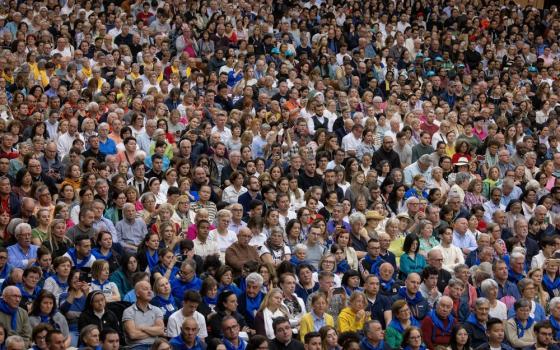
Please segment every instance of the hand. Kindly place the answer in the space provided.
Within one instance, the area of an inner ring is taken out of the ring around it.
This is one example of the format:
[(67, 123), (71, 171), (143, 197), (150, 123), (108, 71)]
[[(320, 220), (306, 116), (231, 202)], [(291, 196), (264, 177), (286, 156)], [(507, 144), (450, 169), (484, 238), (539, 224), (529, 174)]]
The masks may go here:
[(366, 314), (364, 310), (361, 310), (356, 313), (356, 317), (355, 317), (357, 321), (363, 320), (365, 318)]

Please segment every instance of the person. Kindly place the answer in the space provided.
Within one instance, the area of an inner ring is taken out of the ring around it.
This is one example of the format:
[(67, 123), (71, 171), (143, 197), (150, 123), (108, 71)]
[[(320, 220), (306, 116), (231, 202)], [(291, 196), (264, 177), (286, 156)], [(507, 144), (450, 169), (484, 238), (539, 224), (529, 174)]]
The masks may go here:
[(366, 309), (370, 314), (372, 319), (380, 321), (384, 329), (388, 323), (389, 324), (392, 318), (391, 303), (390, 297), (383, 295), (380, 291), (380, 278), (375, 275), (369, 275), (364, 282), (364, 293), (368, 301), (368, 305)]
[(405, 300), (409, 306), (413, 317), (419, 321), (423, 320), (426, 315), (430, 312), (430, 307), (427, 301), (419, 290), (421, 279), (420, 275), (416, 273), (410, 273), (405, 281), (405, 286), (401, 287), (396, 295), (392, 297), (393, 302), (400, 300)]
[(37, 258), (37, 254), (38, 246), (31, 244), (32, 230), (31, 226), (27, 223), (23, 222), (16, 226), (14, 234), (17, 241), (17, 243), (8, 247), (8, 263), (14, 267), (23, 269), (34, 264)]
[(398, 300), (393, 303), (391, 309), (393, 317), (391, 321), (387, 326), (385, 333), (387, 342), (392, 349), (399, 348), (403, 342), (403, 334), (405, 330), (414, 327), (420, 327), (420, 324), (412, 315), (409, 307), (405, 300)]
[(65, 342), (65, 338), (63, 334), (60, 330), (53, 329), (53, 330), (48, 331), (46, 339), (49, 350), (64, 350), (66, 349)]
[(373, 349), (382, 350), (390, 350), (391, 348), (384, 340), (384, 335), (381, 323), (376, 320), (371, 320), (366, 322), (365, 321), (363, 332), (364, 336), (360, 342), (360, 350), (375, 350)]
[(86, 298), (85, 306), (78, 319), (78, 329), (82, 329), (88, 325), (96, 325), (100, 331), (110, 328), (121, 330), (121, 323), (115, 313), (107, 307), (107, 301), (103, 292), (97, 290), (89, 293)]
[(428, 349), (433, 349), (439, 345), (443, 346), (450, 343), (452, 338), (452, 331), (458, 323), (457, 319), (451, 314), (453, 307), (453, 300), (447, 296), (442, 296), (436, 304), (435, 309), (432, 309), (422, 321), (421, 324), (421, 328), (424, 341)]
[(487, 323), (487, 328), (486, 332), (488, 339), (488, 341), (473, 349), (480, 350), (487, 350), (500, 348), (506, 350), (512, 350), (511, 346), (505, 342), (505, 328), (504, 323), (500, 320), (496, 318), (490, 318)]
[(199, 327), (197, 337), (203, 341), (207, 338), (208, 334), (206, 324), (206, 319), (201, 313), (197, 311), (198, 306), (203, 302), (198, 292), (191, 290), (185, 292), (183, 301), (182, 308), (174, 312), (169, 318), (167, 322), (166, 333), (167, 337), (172, 338), (176, 337), (180, 335), (183, 322), (188, 318), (195, 319)]
[(176, 304), (180, 304), (185, 292), (189, 290), (199, 290), (202, 284), (202, 280), (196, 275), (196, 262), (193, 260), (186, 260), (181, 263), (181, 267), (179, 272), (177, 276), (173, 276), (171, 284), (172, 292), (173, 295), (176, 300)]
[(100, 334), (100, 338), (101, 346), (102, 350), (118, 350), (120, 345), (120, 341), (118, 332), (116, 330), (109, 328), (105, 328), (107, 329), (102, 330)]
[(443, 256), (440, 250), (430, 250), (427, 255), (428, 266), (435, 268), (438, 272), (438, 276), (437, 285), (438, 290), (443, 293), (449, 281), (452, 277), (451, 273), (443, 268)]
[(21, 350), (25, 349), (25, 340), (21, 337), (16, 335), (12, 335), (12, 336), (7, 337), (5, 343), (5, 349), (8, 350)]
[(246, 348), (247, 344), (244, 340), (240, 338), (239, 334), (240, 330), (240, 326), (236, 318), (232, 316), (228, 315), (221, 319), (221, 324), (219, 332), (223, 334), (223, 336), (221, 339), (224, 345), (226, 350), (231, 350), (242, 349)]
[(432, 249), (441, 251), (443, 258), (443, 268), (450, 272), (453, 272), (454, 268), (459, 265), (464, 264), (465, 260), (464, 255), (460, 248), (454, 245), (453, 240), (453, 230), (449, 227), (443, 229), (440, 235), (441, 239), (440, 244)]
[(57, 310), (57, 303), (54, 295), (47, 291), (42, 291), (33, 303), (31, 311), (29, 314), (29, 320), (31, 327), (34, 327), (41, 323), (49, 324), (62, 332), (65, 338), (65, 345), (69, 347), (71, 340), (68, 324), (66, 318)]
[(186, 318), (183, 322), (181, 329), (181, 333), (177, 336), (170, 339), (169, 343), (173, 350), (191, 349), (196, 350), (206, 350), (206, 345), (197, 335), (199, 331), (199, 326), (197, 322), (194, 318)]
[(422, 334), (420, 329), (416, 327), (409, 327), (404, 331), (403, 336), (403, 349), (412, 350), (427, 350), (422, 344), (423, 344)]
[(408, 274), (413, 272), (417, 273), (421, 273), (426, 265), (426, 261), (425, 257), (421, 254), (419, 254), (420, 242), (418, 236), (415, 234), (410, 234), (405, 237), (405, 240), (403, 246), (403, 250), (404, 254), (400, 258), (400, 270), (401, 278), (406, 278)]
[(19, 305), (21, 298), (21, 292), (16, 286), (7, 286), (2, 293), (2, 299), (0, 299), (0, 323), (7, 331), (7, 335), (19, 335), (28, 343), (31, 338), (32, 328), (29, 322), (28, 314), (26, 310), (22, 309)]
[(258, 311), (266, 293), (262, 291), (264, 280), (260, 273), (252, 272), (245, 277), (245, 291), (240, 295), (239, 300), (238, 311), (244, 317), (248, 327), (255, 330), (255, 317)]
[(304, 315), (301, 320), (299, 331), (299, 335), (301, 340), (303, 341), (308, 333), (313, 334), (311, 333), (318, 332), (324, 325), (334, 327), (334, 318), (330, 315), (326, 313), (327, 305), (327, 297), (323, 294), (317, 294), (313, 296), (311, 302), (312, 310)]
[(104, 294), (108, 302), (117, 302), (121, 300), (121, 296), (118, 289), (117, 285), (113, 282), (109, 281), (110, 271), (109, 267), (109, 263), (105, 260), (96, 260), (93, 264), (91, 270), (91, 274), (92, 278), (91, 283), (91, 291), (100, 290)]
[[(237, 320), (237, 324), (240, 326), (239, 331), (248, 331), (249, 329), (246, 325), (245, 319), (237, 310), (237, 296), (232, 290), (225, 290), (219, 294), (214, 313), (208, 317), (207, 324), (210, 331), (209, 336), (211, 338), (219, 338), (224, 336), (220, 323), (226, 316), (233, 316)], [(259, 333), (264, 335), (263, 333)]]
[(273, 320), (272, 326), (274, 331), (274, 339), (270, 341), (269, 348), (271, 350), (303, 350), (304, 346), (301, 342), (293, 337), (292, 328), (289, 321), (286, 317), (279, 317)]
[(514, 303), (515, 316), (507, 320), (505, 330), (506, 338), (513, 348), (521, 348), (533, 346), (536, 341), (534, 329), (535, 324), (535, 320), (530, 316), (531, 306), (530, 302), (526, 299), (521, 298)]
[(88, 325), (82, 328), (80, 332), (79, 343), (80, 344), (85, 347), (96, 348), (100, 347), (100, 343), (99, 338), (100, 333), (99, 328), (95, 325)]
[(488, 299), (490, 304), (489, 316), (493, 318), (497, 318), (503, 320), (503, 321), (507, 320), (507, 307), (505, 303), (497, 299), (498, 291), (499, 288), (497, 282), (494, 280), (489, 278), (482, 281), (480, 288), (482, 296)]
[(157, 337), (164, 335), (164, 330), (163, 313), (160, 309), (150, 304), (153, 294), (150, 284), (145, 281), (140, 281), (135, 285), (136, 303), (125, 309), (122, 318), (127, 343), (138, 349), (149, 349)]
[(488, 342), (487, 326), (486, 325), (490, 308), (490, 304), (487, 298), (480, 297), (476, 301), (474, 311), (475, 312), (471, 313), (465, 322), (464, 325), (470, 337), (472, 346), (476, 348)]
[(248, 261), (259, 261), (259, 254), (257, 250), (254, 246), (249, 245), (249, 241), (253, 237), (250, 229), (246, 227), (242, 227), (237, 234), (237, 241), (230, 245), (225, 252), (225, 262), (234, 269), (234, 276), (239, 276), (241, 273), (243, 265)]
[(145, 221), (138, 217), (137, 216), (136, 209), (133, 203), (125, 203), (123, 207), (123, 214), (124, 218), (118, 222), (115, 226), (117, 233), (117, 240), (123, 247), (126, 252), (131, 253), (136, 253), (141, 242), (148, 232)]

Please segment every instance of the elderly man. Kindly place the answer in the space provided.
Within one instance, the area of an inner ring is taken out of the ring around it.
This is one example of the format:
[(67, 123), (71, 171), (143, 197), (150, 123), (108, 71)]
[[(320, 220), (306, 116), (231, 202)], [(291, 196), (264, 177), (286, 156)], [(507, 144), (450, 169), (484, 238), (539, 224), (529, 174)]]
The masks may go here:
[(424, 341), (428, 349), (433, 349), (437, 346), (445, 346), (451, 342), (451, 330), (456, 326), (458, 321), (455, 319), (451, 313), (453, 309), (453, 300), (447, 296), (442, 296), (437, 303), (435, 310), (431, 310), (426, 317), (422, 320), (421, 327)]
[(57, 142), (57, 148), (58, 154), (60, 158), (64, 158), (68, 153), (73, 144), (74, 140), (78, 139), (85, 143), (82, 135), (78, 131), (78, 119), (72, 118), (68, 124), (68, 131), (58, 137)]
[(202, 280), (196, 276), (196, 262), (193, 260), (185, 260), (182, 264), (179, 272), (177, 276), (172, 276), (171, 279), (172, 294), (175, 298), (176, 304), (180, 304), (183, 299), (185, 292), (192, 290), (200, 290), (202, 284)]
[(539, 249), (538, 244), (534, 239), (528, 236), (529, 232), (528, 231), (528, 225), (527, 221), (523, 218), (516, 220), (514, 224), (514, 229), (513, 236), (517, 238), (526, 251), (526, 258), (528, 263), (530, 263), (532, 258), (539, 253)]
[(490, 245), (490, 236), (485, 233), (480, 233), (477, 239), (477, 248), (469, 253), (465, 259), (465, 263), (470, 267), (474, 265), (479, 265), (481, 261), (481, 255), (484, 248), (488, 247), (493, 248)]
[(117, 232), (118, 242), (120, 242), (124, 249), (129, 252), (134, 253), (137, 251), (138, 247), (148, 232), (147, 229), (146, 224), (142, 218), (136, 216), (136, 209), (133, 203), (125, 203), (123, 207), (123, 219), (118, 222), (115, 227)]
[(437, 287), (440, 292), (443, 293), (449, 281), (452, 277), (451, 273), (443, 268), (443, 261), (444, 261), (442, 253), (440, 250), (433, 250), (433, 249), (428, 252), (427, 258), (428, 266), (434, 267), (438, 272)]
[(471, 347), (476, 348), (483, 344), (488, 342), (488, 336), (486, 332), (486, 324), (488, 320), (490, 307), (490, 303), (488, 299), (480, 297), (476, 300), (475, 305), (474, 311), (467, 319), (464, 324), (465, 330), (466, 328), (468, 334), (471, 341)]
[(553, 327), (553, 337), (556, 342), (560, 341), (560, 297), (555, 297), (550, 300), (549, 305), (550, 314), (549, 319), (550, 322)]
[(555, 228), (551, 223), (547, 223), (546, 221), (548, 214), (548, 209), (543, 205), (538, 205), (534, 211), (534, 217), (535, 225), (539, 224), (539, 229), (535, 236), (540, 243), (545, 236), (551, 236), (555, 234)]
[(109, 137), (109, 130), (110, 126), (106, 123), (102, 123), (98, 125), (99, 147), (99, 151), (106, 155), (113, 155), (117, 154), (117, 150), (115, 141)]
[(36, 262), (38, 246), (31, 244), (32, 229), (30, 225), (26, 223), (19, 223), (15, 229), (15, 236), (17, 243), (8, 247), (8, 262), (11, 266), (23, 269), (32, 265)]
[(261, 290), (263, 285), (264, 281), (261, 275), (255, 272), (248, 275), (245, 279), (246, 288), (244, 293), (242, 293), (238, 299), (238, 312), (244, 317), (248, 327), (255, 330), (255, 316), (263, 299), (264, 299), (265, 293)]
[(225, 252), (225, 258), (226, 264), (232, 267), (235, 278), (236, 277), (241, 275), (243, 265), (249, 261), (259, 261), (259, 254), (257, 250), (254, 246), (249, 245), (249, 242), (253, 236), (251, 230), (246, 227), (241, 227), (237, 235), (237, 241), (230, 245)]
[(430, 183), (432, 178), (431, 177), (432, 161), (430, 155), (426, 154), (420, 156), (417, 161), (411, 164), (405, 168), (403, 172), (404, 176), (404, 182), (408, 187), (412, 186), (414, 177), (419, 174), (423, 175), (427, 183)]
[(16, 286), (7, 286), (2, 293), (2, 298), (0, 301), (0, 324), (7, 330), (7, 334), (5, 336), (17, 335), (22, 337), (28, 344), (30, 340), (32, 331), (29, 321), (27, 311), (19, 307), (22, 296), (21, 292)]
[(363, 338), (360, 344), (360, 350), (391, 350), (391, 348), (388, 344), (384, 342), (384, 334), (383, 330), (382, 325), (379, 320), (370, 320), (365, 322), (363, 329), (363, 333), (366, 338)]
[(515, 199), (519, 199), (523, 191), (517, 186), (515, 184), (513, 179), (509, 178), (505, 178), (503, 181), (502, 186), (502, 194), (500, 202), (503, 206), (507, 208), (507, 207), (511, 201)]
[(6, 338), (5, 345), (5, 349), (8, 350), (24, 350), (27, 348), (25, 342), (25, 340), (21, 337), (17, 335), (11, 335)]
[(55, 142), (50, 142), (45, 145), (44, 156), (39, 158), (41, 164), (42, 170), (44, 174), (49, 176), (57, 181), (61, 181), (64, 177), (64, 172), (63, 165), (57, 153), (57, 146)]
[(174, 350), (181, 350), (185, 349), (196, 350), (202, 350), (206, 349), (206, 344), (196, 335), (199, 331), (199, 326), (197, 322), (194, 318), (189, 317), (184, 320), (181, 329), (181, 333), (175, 337), (170, 340), (170, 344)]
[(453, 232), (453, 239), (452, 241), (453, 245), (461, 249), (461, 250), (465, 256), (469, 254), (472, 251), (477, 249), (477, 245), (475, 237), (468, 231), (468, 220), (465, 218), (459, 218), (455, 220)]
[(414, 318), (420, 321), (423, 320), (430, 311), (431, 308), (426, 299), (422, 295), (419, 289), (421, 282), (421, 278), (419, 274), (415, 273), (410, 273), (407, 277), (405, 281), (405, 286), (400, 288), (397, 294), (392, 297), (393, 303), (398, 300), (405, 300), (409, 306), (409, 307)]
[(198, 291), (190, 290), (184, 293), (182, 308), (172, 314), (169, 318), (167, 325), (167, 337), (173, 338), (180, 335), (183, 323), (187, 319), (191, 318), (195, 320), (199, 326), (198, 334), (197, 335), (203, 342), (208, 335), (205, 318), (201, 313), (197, 311), (198, 306), (202, 303), (202, 299)]
[(510, 267), (508, 273), (508, 280), (516, 285), (525, 278), (525, 265), (526, 259), (524, 253), (513, 251), (510, 256)]
[(132, 345), (132, 348), (145, 350), (149, 349), (157, 338), (164, 336), (164, 328), (163, 313), (161, 309), (150, 304), (153, 297), (153, 293), (149, 282), (145, 281), (140, 281), (135, 285), (136, 303), (124, 310), (123, 317), (123, 325), (128, 345)]

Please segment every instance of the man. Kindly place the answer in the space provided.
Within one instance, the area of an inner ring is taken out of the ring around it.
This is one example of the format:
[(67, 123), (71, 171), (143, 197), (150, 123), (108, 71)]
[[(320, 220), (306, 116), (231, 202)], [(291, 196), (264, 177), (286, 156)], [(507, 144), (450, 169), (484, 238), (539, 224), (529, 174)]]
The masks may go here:
[(172, 294), (175, 298), (176, 304), (180, 304), (183, 299), (186, 291), (193, 290), (199, 291), (202, 285), (202, 280), (196, 276), (196, 262), (193, 260), (185, 260), (181, 265), (180, 271), (177, 276), (173, 276), (171, 282)]
[(198, 291), (190, 290), (185, 292), (181, 309), (173, 313), (169, 318), (167, 325), (167, 337), (172, 338), (179, 336), (181, 333), (182, 326), (185, 320), (190, 318), (195, 320), (199, 326), (197, 337), (203, 341), (208, 336), (205, 317), (200, 312), (196, 311), (198, 307), (202, 302), (201, 296)]
[[(378, 234), (380, 246), (380, 257), (385, 261), (391, 264), (394, 270), (397, 271), (398, 269), (396, 261), (396, 257), (394, 253), (389, 250), (390, 245), (392, 241), (390, 235), (384, 232)], [(377, 211), (367, 211), (366, 214), (366, 219), (372, 220), (376, 220), (380, 221), (384, 219)]]
[(197, 322), (194, 318), (189, 317), (184, 320), (181, 327), (181, 333), (178, 335), (172, 338), (169, 342), (173, 350), (183, 350), (187, 349), (194, 350), (206, 350), (206, 344), (196, 335), (199, 331), (199, 326)]
[(424, 176), (427, 183), (431, 183), (432, 179), (431, 175), (432, 169), (432, 161), (430, 155), (424, 154), (418, 158), (418, 160), (414, 162), (405, 168), (403, 172), (404, 178), (404, 182), (407, 186), (412, 187), (414, 177), (419, 174)]
[(560, 348), (554, 341), (554, 331), (550, 321), (546, 320), (542, 320), (544, 321), (537, 322), (534, 326), (533, 330), (536, 338), (536, 343), (532, 346), (528, 348), (531, 350), (542, 349), (555, 350), (559, 350)]
[(334, 235), (337, 229), (342, 229), (348, 232), (351, 232), (351, 228), (348, 222), (344, 221), (343, 208), (342, 204), (338, 204), (333, 207), (332, 214), (326, 225), (326, 229), (329, 235), (330, 236)]
[(100, 199), (94, 199), (92, 206), (94, 214), (94, 218), (93, 227), (94, 231), (98, 233), (102, 231), (107, 231), (111, 233), (112, 237), (113, 243), (117, 243), (117, 236), (116, 229), (113, 223), (113, 221), (103, 216), (104, 211), (106, 206), (104, 201)]
[(29, 224), (22, 222), (17, 225), (15, 229), (14, 235), (17, 241), (17, 243), (8, 247), (8, 264), (14, 267), (24, 269), (36, 263), (38, 246), (31, 244), (32, 229)]
[(148, 190), (148, 178), (145, 177), (145, 166), (143, 162), (138, 160), (131, 164), (133, 176), (132, 178), (128, 180), (127, 185), (135, 187), (140, 195)]
[(147, 119), (145, 127), (145, 131), (137, 136), (137, 142), (139, 149), (143, 151), (148, 155), (150, 154), (150, 149), (155, 131), (157, 127), (157, 123), (156, 119)]
[(228, 227), (228, 230), (232, 231), (238, 234), (240, 229), (244, 227), (247, 227), (247, 223), (241, 219), (243, 219), (243, 207), (242, 205), (238, 203), (234, 203), (227, 208), (231, 211), (232, 215), (231, 221)]
[(242, 227), (237, 235), (237, 242), (235, 242), (228, 247), (225, 252), (225, 258), (226, 264), (232, 267), (234, 276), (236, 277), (241, 275), (243, 265), (249, 261), (259, 261), (259, 254), (257, 250), (254, 246), (250, 246), (249, 243), (253, 235), (250, 229), (246, 227)]
[(485, 334), (487, 338), (487, 342), (475, 348), (471, 340), (471, 345), (474, 349), (479, 350), (501, 349), (504, 350), (512, 350), (512, 347), (508, 343), (504, 343), (505, 335), (505, 329), (504, 322), (497, 318), (490, 318), (486, 324), (486, 329)]
[(416, 273), (410, 273), (407, 277), (405, 281), (405, 286), (400, 288), (398, 293), (394, 296), (392, 298), (393, 303), (398, 300), (404, 299), (408, 304), (412, 314), (416, 320), (422, 321), (426, 315), (430, 312), (430, 307), (426, 299), (422, 295), (419, 290), (420, 285), (421, 281), (420, 275)]
[(277, 191), (275, 187), (271, 184), (264, 184), (261, 189), (261, 193), (263, 200), (265, 214), (269, 209), (277, 207), (276, 206), (276, 201)]
[(157, 141), (155, 149), (158, 151), (151, 156), (146, 158), (145, 165), (151, 168), (146, 174), (146, 178), (150, 179), (154, 177), (162, 181), (164, 177), (166, 168), (164, 165), (165, 163), (164, 159), (168, 160), (167, 161), (167, 167), (170, 161), (161, 154), (161, 151), (163, 148), (161, 141)]
[(313, 186), (322, 186), (323, 180), (320, 175), (316, 171), (316, 161), (313, 159), (309, 159), (305, 161), (304, 170), (298, 177), (298, 187), (302, 189), (305, 192)]
[(95, 159), (99, 162), (104, 162), (105, 160), (106, 155), (100, 150), (100, 145), (99, 136), (96, 134), (92, 134), (94, 135), (89, 136), (88, 140), (89, 148), (85, 151), (82, 154), (84, 158), (90, 158), (90, 157)]
[(518, 300), (522, 297), (516, 285), (509, 280), (509, 274), (508, 267), (505, 261), (501, 260), (496, 260), (492, 266), (493, 278), (498, 284), (498, 293), (497, 298), (500, 300), (505, 297), (508, 296), (516, 300)]
[(148, 232), (146, 225), (142, 218), (136, 216), (136, 209), (133, 203), (125, 203), (123, 207), (123, 219), (117, 222), (115, 227), (117, 232), (118, 242), (120, 242), (124, 250), (132, 253), (136, 253), (138, 247)]
[(420, 134), (420, 140), (421, 142), (416, 145), (412, 147), (412, 157), (411, 161), (414, 163), (415, 162), (423, 155), (430, 155), (433, 151), (434, 153), (434, 149), (431, 144), (431, 137), (430, 133), (426, 131), (422, 131)]
[(358, 148), (362, 143), (362, 138), (363, 126), (358, 123), (352, 126), (352, 132), (346, 135), (342, 138), (341, 147), (345, 151), (347, 156), (352, 157), (356, 157)]
[(427, 255), (428, 259), (428, 266), (434, 267), (438, 272), (438, 276), (437, 287), (440, 292), (443, 293), (449, 281), (452, 277), (451, 273), (443, 268), (443, 256), (441, 250), (430, 250)]
[[(456, 265), (464, 264), (464, 255), (460, 248), (456, 246), (453, 242), (454, 238), (454, 232), (450, 232), (450, 230), (446, 229), (440, 235), (441, 240), (439, 245), (438, 245), (433, 248), (442, 251), (443, 260), (443, 268), (452, 273)], [(470, 233), (466, 232), (463, 234), (467, 235)], [(458, 225), (456, 220), (455, 225), (456, 226)]]
[(85, 272), (89, 272), (92, 266), (96, 259), (91, 252), (91, 245), (92, 247), (91, 239), (85, 235), (81, 235), (75, 238), (75, 248), (71, 248), (63, 255), (71, 260), (73, 266), (77, 269)]
[(422, 321), (421, 326), (424, 342), (428, 349), (433, 349), (437, 346), (445, 346), (450, 343), (452, 329), (457, 325), (457, 321), (451, 313), (453, 306), (453, 300), (447, 296), (443, 296), (438, 301), (435, 309), (430, 311), (426, 317)]
[(432, 266), (426, 266), (422, 272), (422, 282), (419, 289), (425, 299), (427, 299), (429, 305), (433, 308), (435, 304), (439, 299), (442, 295), (437, 286), (438, 276), (438, 270)]
[(379, 320), (383, 329), (389, 324), (392, 318), (391, 304), (391, 299), (388, 297), (379, 293), (380, 289), (380, 285), (379, 278), (375, 275), (371, 274), (366, 277), (364, 284), (364, 293), (368, 301), (368, 305), (366, 310), (370, 312), (372, 319)]
[(106, 155), (113, 155), (117, 154), (117, 150), (115, 141), (108, 137), (109, 133), (109, 125), (106, 123), (101, 123), (98, 127), (98, 131), (99, 151)]
[(538, 244), (533, 238), (529, 237), (528, 224), (526, 219), (522, 218), (516, 220), (514, 224), (514, 228), (513, 237), (517, 238), (521, 245), (526, 251), (526, 256), (527, 263), (530, 263), (533, 257), (539, 253), (539, 249)]
[(62, 159), (68, 154), (71, 147), (74, 141), (74, 140), (78, 139), (84, 142), (84, 139), (78, 131), (78, 119), (72, 118), (68, 124), (68, 131), (58, 137), (57, 142), (57, 148), (58, 154)]
[(287, 223), (291, 220), (297, 218), (297, 214), (292, 210), (290, 208), (290, 201), (288, 193), (278, 193), (276, 197), (276, 207), (278, 208), (279, 218), (279, 223), (281, 227), (285, 230)]
[(44, 152), (44, 156), (39, 159), (40, 161), (43, 174), (48, 176), (52, 178), (58, 182), (62, 181), (64, 174), (64, 167), (57, 153), (57, 147), (55, 142), (48, 142), (45, 146)]
[(304, 339), (304, 346), (305, 350), (321, 350), (322, 348), (322, 343), (321, 336), (319, 332), (314, 331), (306, 334), (305, 335), (303, 341)]
[(472, 251), (477, 249), (477, 245), (475, 237), (468, 231), (468, 220), (465, 218), (459, 218), (455, 220), (453, 233), (453, 237), (452, 244), (457, 247), (461, 249), (461, 250), (465, 256), (469, 254)]
[(538, 232), (536, 232), (535, 237), (540, 243), (544, 237), (550, 236), (554, 235), (555, 231), (554, 227), (551, 223), (547, 223), (546, 220), (549, 214), (547, 208), (543, 205), (538, 205), (534, 211), (534, 217), (535, 225), (539, 224)]
[(381, 161), (385, 160), (389, 162), (391, 169), (400, 168), (401, 164), (399, 155), (393, 149), (394, 139), (390, 136), (383, 136), (383, 142), (382, 146), (373, 154), (373, 163), (378, 165)]
[(53, 195), (57, 194), (58, 192), (54, 179), (47, 175), (42, 172), (42, 167), (40, 161), (37, 159), (31, 158), (28, 162), (27, 167), (29, 172), (32, 177), (32, 181), (35, 183), (41, 182), (45, 184), (49, 188), (49, 192)]
[(288, 318), (282, 316), (274, 319), (273, 322), (273, 327), (275, 338), (270, 342), (269, 347), (270, 350), (304, 350), (303, 344), (298, 340), (293, 338), (292, 329)]
[(397, 294), (399, 290), (403, 285), (402, 281), (397, 280), (394, 278), (395, 274), (395, 268), (391, 263), (387, 262), (383, 262), (380, 266), (378, 275), (379, 279), (380, 290), (380, 294), (386, 296), (390, 299)]
[(49, 350), (65, 350), (66, 348), (65, 344), (66, 338), (63, 333), (59, 330), (55, 329), (48, 331), (46, 338), (47, 345)]
[(510, 267), (508, 273), (508, 280), (517, 286), (521, 280), (525, 278), (525, 269), (526, 263), (525, 255), (520, 252), (515, 251), (511, 253), (510, 258)]
[(240, 326), (237, 320), (232, 316), (227, 315), (223, 318), (221, 322), (221, 327), (223, 335), (223, 339), (222, 340), (227, 350), (232, 350), (245, 349), (247, 345), (243, 339), (239, 337)]
[(367, 246), (367, 253), (365, 257), (359, 262), (359, 270), (364, 280), (370, 274), (379, 274), (379, 269), (382, 263), (385, 262), (380, 256), (380, 244), (379, 240), (373, 238), (368, 241)]
[(476, 300), (475, 305), (474, 311), (467, 319), (464, 324), (465, 330), (466, 328), (468, 334), (471, 341), (471, 347), (476, 348), (483, 344), (488, 342), (487, 327), (486, 322), (487, 324), (490, 307), (490, 303), (488, 299), (480, 297)]
[(370, 320), (365, 322), (363, 329), (363, 333), (365, 337), (363, 337), (360, 343), (360, 350), (390, 350), (391, 348), (388, 344), (384, 342), (384, 334), (383, 330), (382, 325), (379, 320)]
[(116, 330), (109, 328), (105, 328), (101, 331), (100, 335), (100, 339), (102, 350), (118, 350), (120, 346), (120, 341), (118, 332)]
[(27, 312), (19, 306), (22, 295), (19, 289), (14, 286), (7, 286), (2, 293), (2, 298), (0, 301), (0, 324), (7, 330), (7, 334), (5, 336), (17, 335), (22, 337), (28, 344), (30, 340), (32, 331)]
[[(490, 245), (490, 237), (487, 233), (482, 233), (478, 235), (477, 242), (477, 248), (469, 253), (465, 259), (465, 263), (470, 267), (475, 265), (479, 265), (481, 261), (481, 256), (485, 255), (483, 252), (484, 248), (489, 247), (493, 249)], [(492, 260), (489, 261), (492, 262)]]
[[(494, 214), (498, 211), (506, 212), (505, 211), (506, 208), (500, 202), (502, 194), (502, 190), (498, 187), (494, 187), (491, 191), (490, 196), (490, 200), (483, 203), (484, 213), (484, 218), (487, 223), (492, 222)], [(505, 217), (505, 212), (504, 214)], [(496, 222), (498, 221), (493, 221)]]
[(320, 225), (316, 223), (312, 224), (308, 234), (306, 243), (307, 251), (306, 260), (317, 269), (319, 264), (319, 262), (322, 258), (326, 251), (326, 247), (322, 245), (319, 239), (322, 230)]
[(249, 211), (250, 202), (253, 200), (262, 200), (262, 197), (260, 193), (260, 182), (256, 176), (251, 176), (248, 181), (247, 192), (238, 197), (238, 203), (243, 206), (243, 215), (246, 216)]
[(72, 227), (66, 232), (66, 236), (75, 244), (76, 237), (81, 235), (85, 235), (92, 239), (95, 235), (95, 232), (93, 226), (95, 219), (95, 214), (92, 206), (82, 205), (79, 212), (79, 219), (78, 224)]
[(5, 343), (5, 349), (8, 350), (24, 350), (27, 348), (25, 342), (25, 340), (21, 337), (17, 335), (11, 335), (6, 338)]
[(220, 253), (218, 246), (217, 241), (208, 239), (210, 229), (210, 222), (206, 220), (202, 219), (196, 223), (197, 231), (197, 237), (193, 241), (193, 249), (195, 254), (199, 256), (203, 259), (210, 255), (219, 255)]
[(164, 329), (163, 314), (161, 309), (150, 304), (153, 297), (153, 293), (149, 282), (145, 281), (140, 281), (135, 285), (136, 303), (124, 310), (123, 317), (123, 324), (128, 346), (129, 345), (136, 349), (149, 349), (156, 339), (164, 336)]
[(246, 288), (244, 293), (238, 298), (239, 302), (237, 307), (239, 313), (244, 316), (247, 326), (252, 329), (255, 329), (255, 316), (266, 294), (261, 290), (264, 282), (263, 278), (260, 274), (253, 272), (248, 275), (245, 279)]

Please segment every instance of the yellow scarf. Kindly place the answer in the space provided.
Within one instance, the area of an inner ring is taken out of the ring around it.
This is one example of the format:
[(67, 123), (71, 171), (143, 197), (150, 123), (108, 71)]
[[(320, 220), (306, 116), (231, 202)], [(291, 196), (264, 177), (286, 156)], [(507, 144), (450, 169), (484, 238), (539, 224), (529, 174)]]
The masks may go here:
[(82, 67), (82, 72), (87, 78), (91, 78), (92, 76), (92, 68), (90, 67), (91, 68)]

